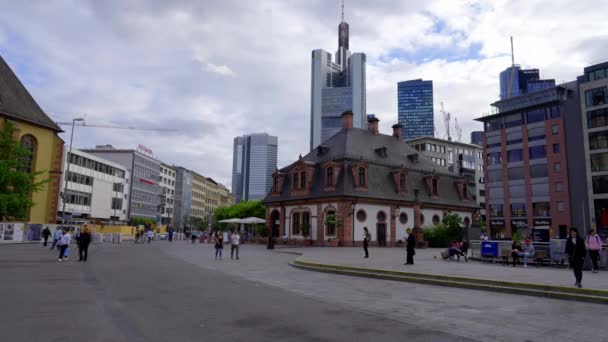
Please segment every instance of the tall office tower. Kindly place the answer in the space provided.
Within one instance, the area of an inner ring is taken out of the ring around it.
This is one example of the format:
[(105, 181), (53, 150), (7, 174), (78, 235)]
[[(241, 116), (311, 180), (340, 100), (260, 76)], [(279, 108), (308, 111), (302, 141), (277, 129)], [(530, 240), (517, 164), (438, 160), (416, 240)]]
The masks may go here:
[(366, 57), (364, 53), (350, 53), (349, 48), (349, 25), (344, 20), (344, 16), (342, 11), (342, 20), (339, 26), (339, 44), (334, 63), (330, 53), (321, 49), (313, 50), (312, 55), (311, 92), (311, 117), (310, 140), (310, 150), (321, 144), (340, 130), (342, 126), (341, 114), (345, 111), (350, 110), (354, 113), (353, 128), (366, 128)]
[(555, 86), (555, 79), (540, 79), (539, 69), (523, 69), (518, 65), (513, 65), (500, 73), (500, 96), (501, 100), (507, 99), (511, 97), (517, 96), (545, 89), (550, 88)]
[(248, 200), (256, 200), (263, 199), (271, 189), (272, 183), (272, 174), (277, 169), (278, 137), (263, 133), (257, 133), (234, 138), (232, 188), (235, 203)]
[(482, 131), (473, 131), (472, 133), (471, 131), (471, 136), (470, 143), (475, 145), (482, 146), (483, 144), (483, 138), (484, 132)]
[(398, 122), (403, 126), (402, 131), (402, 137), (403, 141), (424, 136), (433, 137), (434, 133), (433, 96), (433, 84), (431, 80), (427, 81), (420, 79), (404, 81), (398, 83)]

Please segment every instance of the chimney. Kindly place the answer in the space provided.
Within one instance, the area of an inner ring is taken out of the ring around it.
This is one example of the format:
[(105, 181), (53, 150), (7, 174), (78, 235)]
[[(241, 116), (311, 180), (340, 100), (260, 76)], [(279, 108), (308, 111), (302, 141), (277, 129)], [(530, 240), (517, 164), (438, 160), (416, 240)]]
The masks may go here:
[(368, 118), (368, 131), (375, 135), (379, 134), (378, 124), (379, 120), (375, 116), (373, 117)]
[(403, 126), (400, 124), (398, 123), (392, 126), (393, 130), (393, 136), (399, 140), (402, 140), (402, 130)]
[(353, 115), (352, 111), (348, 110), (348, 111), (343, 112), (341, 116), (342, 118), (342, 128), (344, 129), (353, 128)]

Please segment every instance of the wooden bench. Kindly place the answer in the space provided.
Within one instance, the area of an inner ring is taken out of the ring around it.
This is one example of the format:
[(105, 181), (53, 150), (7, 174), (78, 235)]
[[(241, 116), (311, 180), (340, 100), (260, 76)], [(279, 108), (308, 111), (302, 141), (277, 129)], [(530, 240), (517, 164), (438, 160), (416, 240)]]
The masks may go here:
[(536, 263), (537, 268), (538, 267), (542, 266), (542, 265), (546, 260), (549, 265), (551, 262), (551, 261), (549, 257), (549, 253), (547, 251), (543, 250), (537, 250), (535, 253), (534, 259)]
[(512, 251), (509, 249), (501, 249), (500, 256), (503, 262), (503, 266), (504, 264), (505, 266), (509, 264), (509, 259), (511, 256)]

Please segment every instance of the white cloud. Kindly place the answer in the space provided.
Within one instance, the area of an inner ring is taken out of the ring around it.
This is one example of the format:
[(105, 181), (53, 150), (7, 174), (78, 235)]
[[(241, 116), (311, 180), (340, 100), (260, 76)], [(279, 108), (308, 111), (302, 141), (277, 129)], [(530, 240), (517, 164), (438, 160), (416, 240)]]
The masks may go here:
[[(233, 136), (255, 132), (266, 132), (279, 136), (279, 166), (289, 163), (308, 150), (310, 103), (310, 56), (313, 49), (322, 48), (333, 53), (337, 47), (339, 2), (286, 0), (246, 1), (228, 0), (219, 2), (178, 0), (170, 2), (114, 1), (72, 1), (56, 0), (41, 2), (5, 2), (0, 13), (0, 53), (13, 66), (18, 64), (21, 78), (44, 109), (59, 122), (86, 112), (88, 122), (144, 127), (176, 128), (179, 132), (121, 131), (84, 129), (77, 132), (76, 146), (111, 143), (123, 147), (133, 147), (139, 143), (151, 147), (162, 160), (191, 168), (230, 186)], [(489, 104), (498, 99), (498, 73), (510, 64), (509, 35), (515, 36), (516, 62), (526, 67), (540, 67), (542, 76), (560, 81), (574, 79), (586, 65), (608, 59), (608, 47), (603, 14), (594, 1), (555, 0), (548, 5), (546, 1), (470, 0), (464, 1), (438, 0), (423, 2), (383, 0), (372, 1), (354, 0), (347, 2), (346, 19), (350, 23), (351, 51), (367, 53), (368, 112), (380, 116), (382, 130), (387, 133), (397, 118), (397, 81), (416, 78), (433, 79), (435, 110), (438, 115), (440, 101), (462, 123), (466, 142), (469, 131), (482, 128), (474, 119), (490, 109)], [(442, 136), (444, 129), (440, 116), (436, 115), (437, 132)], [(471, 47), (479, 47), (479, 54), (466, 56)], [(417, 59), (403, 59), (396, 50)]]
[(207, 66), (206, 70), (220, 75), (227, 76), (234, 76), (234, 73), (228, 66), (224, 65), (218, 65), (210, 63), (208, 63)]

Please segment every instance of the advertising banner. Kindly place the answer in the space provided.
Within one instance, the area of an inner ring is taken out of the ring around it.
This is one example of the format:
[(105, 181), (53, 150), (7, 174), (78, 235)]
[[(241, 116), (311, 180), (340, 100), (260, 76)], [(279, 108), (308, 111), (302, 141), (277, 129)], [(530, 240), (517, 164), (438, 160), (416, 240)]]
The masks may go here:
[(0, 223), (0, 243), (8, 243), (23, 242), (23, 235), (24, 223)]

